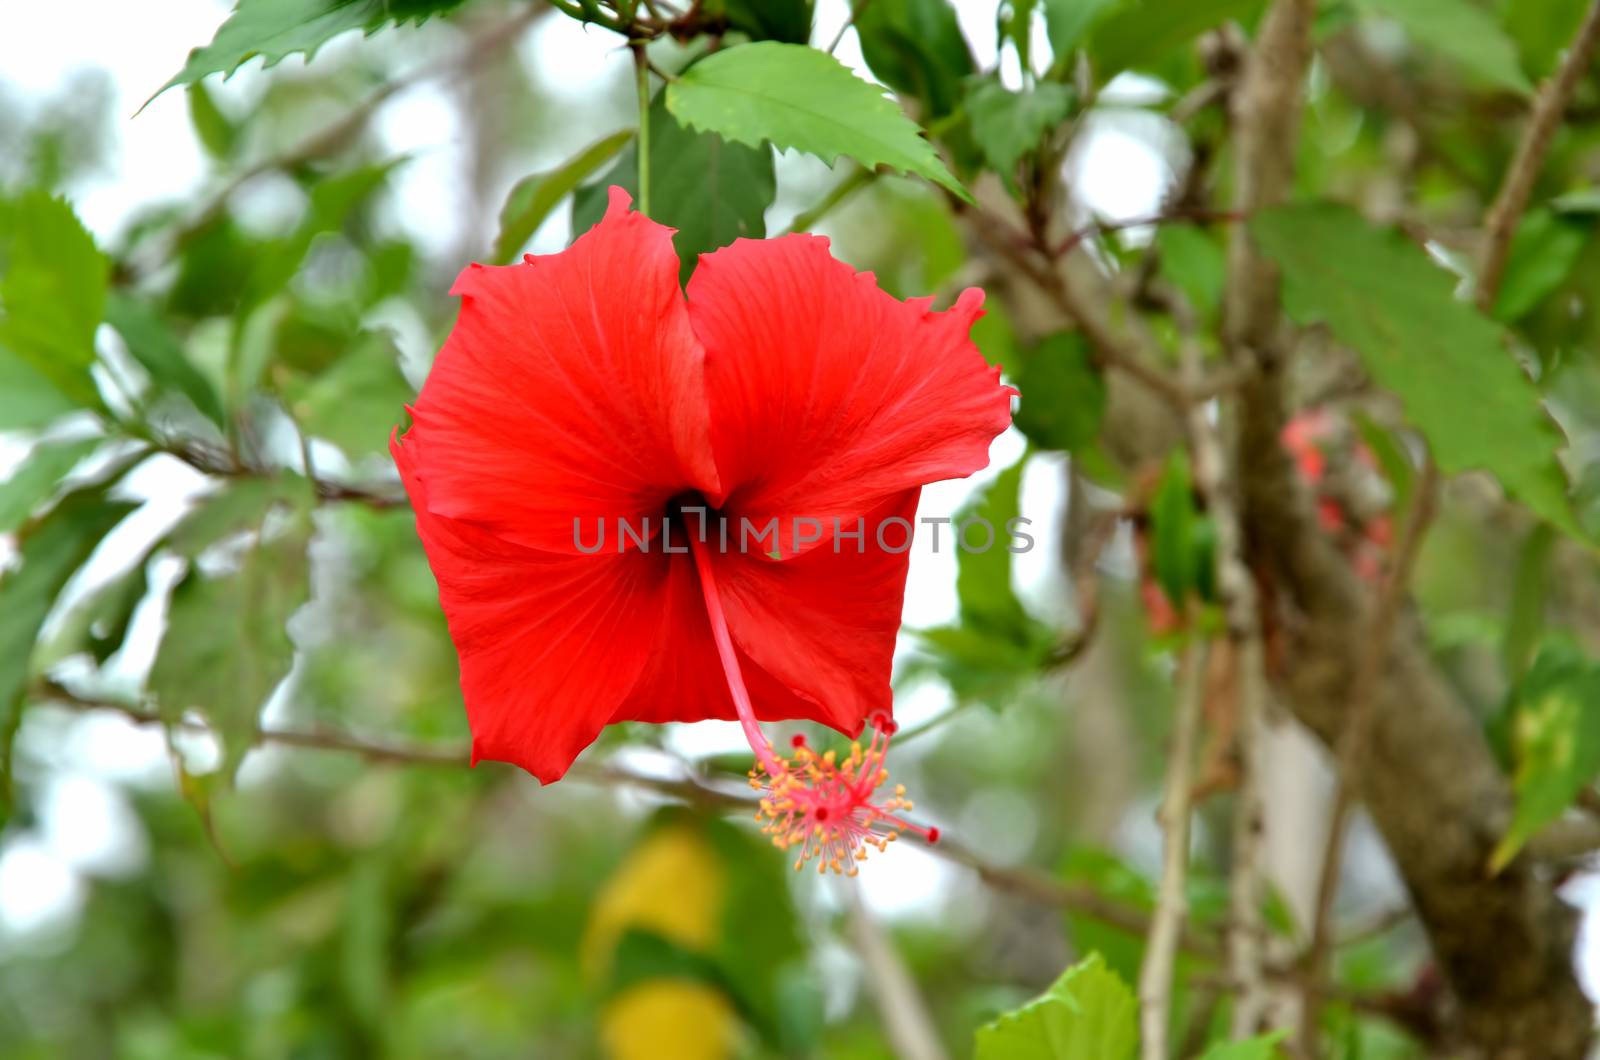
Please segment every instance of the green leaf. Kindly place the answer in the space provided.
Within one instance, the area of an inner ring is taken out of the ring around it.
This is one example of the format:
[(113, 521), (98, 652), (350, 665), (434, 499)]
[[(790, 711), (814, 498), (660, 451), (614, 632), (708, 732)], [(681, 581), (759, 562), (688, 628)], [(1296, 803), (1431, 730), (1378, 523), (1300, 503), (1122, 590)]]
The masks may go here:
[(1525, 316), (1561, 287), (1571, 274), (1592, 233), (1593, 220), (1565, 217), (1547, 209), (1536, 209), (1525, 214), (1514, 234), (1501, 286), (1495, 302), (1493, 316), (1502, 322), (1511, 323)]
[(285, 625), (307, 598), (306, 521), (300, 518), (291, 531), (248, 547), (236, 572), (211, 577), (193, 567), (173, 591), (168, 624), (149, 678), (149, 687), (165, 718), (177, 719), (190, 709), (200, 712), (217, 731), (224, 748), (222, 775), (231, 779), (254, 738), (261, 706), (290, 670), (295, 650)]
[(365, 333), (332, 367), (310, 378), (297, 376), (283, 388), (283, 395), (299, 427), (313, 436), (330, 440), (352, 458), (387, 451), (392, 429), (405, 418), (405, 406), (416, 398), (415, 390), (399, 369), (398, 354), (391, 338), (385, 333)]
[(267, 69), (291, 55), (303, 53), (308, 63), (323, 44), (342, 33), (358, 29), (369, 35), (388, 25), (420, 24), (435, 15), (458, 7), (463, 0), (241, 0), (208, 45), (192, 50), (183, 69), (157, 91), (152, 100), (174, 86), (190, 84), (216, 72), (229, 76), (252, 57), (261, 56)]
[(70, 441), (39, 443), (6, 480), (0, 483), (0, 534), (14, 532), (37, 510), (59, 490), (62, 478), (100, 445), (103, 439), (89, 438)]
[(1157, 581), (1173, 605), (1181, 610), (1185, 602), (1198, 587), (1199, 573), (1195, 543), (1198, 516), (1196, 512), (1188, 462), (1182, 453), (1175, 452), (1170, 456), (1150, 506), (1153, 566)]
[[(1028, 459), (1026, 455), (1004, 470), (953, 517), (951, 546), (958, 549), (957, 590), (963, 624), (1010, 637), (1018, 643), (1026, 642), (1033, 621), (1015, 594), (1012, 576), (1011, 528), (1019, 517), (1021, 478)], [(963, 526), (969, 527), (967, 534), (960, 533)]]
[(1242, 1041), (1215, 1043), (1201, 1055), (1200, 1060), (1275, 1060), (1279, 1055), (1278, 1046), (1287, 1036), (1287, 1031), (1278, 1031)]
[(201, 414), (222, 427), (225, 418), (220, 398), (210, 381), (189, 361), (177, 339), (153, 308), (117, 291), (109, 297), (106, 307), (106, 320), (121, 336), (131, 355), (148, 373), (155, 384), (183, 394)]
[(238, 127), (221, 111), (210, 92), (203, 83), (196, 82), (189, 85), (186, 90), (190, 121), (198, 139), (209, 155), (217, 161), (227, 161), (232, 155), (237, 144), (239, 132)]
[(1106, 404), (1105, 382), (1093, 364), (1092, 355), (1080, 332), (1068, 332), (1048, 336), (1028, 355), (1017, 377), (1021, 401), (1015, 420), (1016, 425), (1033, 444), (1045, 449), (1071, 451), (1090, 444), (1097, 438)]
[(1523, 543), (1517, 562), (1501, 648), (1502, 661), (1507, 677), (1513, 681), (1520, 680), (1532, 660), (1544, 629), (1546, 605), (1549, 593), (1549, 571), (1555, 536), (1548, 525), (1540, 524), (1531, 529)]
[(1265, 0), (1139, 0), (1122, 4), (1093, 30), (1087, 47), (1097, 79), (1104, 84), (1125, 70), (1153, 64), (1206, 31), (1233, 19), (1249, 25), (1265, 4)]
[(0, 285), (0, 346), (19, 357), (62, 396), (82, 407), (97, 407), (101, 400), (89, 370), (95, 359), (94, 336), (103, 314), (110, 265), (66, 202), (39, 190), (30, 190), (0, 208), (0, 262), (6, 267)]
[(0, 430), (22, 430), (41, 427), (79, 408), (78, 404), (67, 397), (44, 376), (19, 356), (0, 345)]
[(707, 56), (666, 87), (666, 106), (677, 119), (690, 128), (713, 132), (755, 148), (768, 141), (780, 148), (809, 152), (832, 164), (840, 155), (848, 156), (870, 168), (879, 165), (930, 179), (966, 201), (971, 197), (947, 169), (916, 126), (875, 86), (858, 78), (828, 53), (799, 45), (759, 42), (733, 47)]
[(1025, 92), (1011, 92), (994, 80), (984, 79), (971, 83), (966, 99), (966, 109), (971, 121), (972, 135), (990, 166), (1011, 186), (1017, 163), (1038, 148), (1046, 136), (1066, 120), (1072, 108), (1073, 93), (1066, 85), (1041, 81)]
[(11, 801), (11, 755), (15, 734), (20, 724), (31, 668), (30, 664), (38, 634), (63, 587), (94, 550), (101, 540), (135, 506), (106, 500), (102, 487), (68, 495), (46, 518), (29, 529), (20, 544), (20, 562), (0, 580), (0, 596), (6, 603), (0, 610), (0, 822), (9, 816)]
[(722, 14), (727, 20), (730, 28), (742, 31), (755, 40), (772, 40), (802, 45), (809, 40), (812, 18), (812, 0), (707, 0), (704, 7), (707, 14)]
[(624, 129), (595, 141), (578, 154), (553, 170), (525, 177), (513, 186), (501, 210), (499, 219), (500, 229), (495, 246), (494, 261), (500, 264), (509, 264), (555, 207), (582, 182), (613, 157), (635, 136), (632, 129)]
[(855, 25), (861, 43), (862, 53), (873, 75), (898, 92), (922, 101), (924, 121), (939, 118), (956, 111), (962, 101), (964, 80), (977, 70), (974, 60), (953, 8), (946, 0), (872, 0), (864, 5), (858, 4)]
[(1208, 317), (1216, 313), (1220, 307), (1226, 276), (1225, 255), (1220, 243), (1198, 226), (1174, 223), (1161, 225), (1155, 234), (1160, 275), (1185, 295), (1196, 311)]
[(193, 559), (213, 546), (234, 536), (259, 529), (274, 509), (305, 510), (312, 500), (307, 480), (293, 476), (235, 478), (201, 500), (174, 528), (169, 538), (169, 547), (180, 556)]
[(1522, 94), (1531, 93), (1533, 87), (1522, 71), (1516, 46), (1484, 7), (1470, 0), (1356, 0), (1363, 12), (1392, 18), (1402, 26), (1418, 48), (1435, 52), (1464, 71), (1488, 83)]
[(1455, 280), (1397, 232), (1376, 228), (1349, 208), (1324, 204), (1281, 207), (1255, 216), (1250, 226), (1257, 245), (1283, 269), (1285, 311), (1299, 324), (1324, 323), (1342, 343), (1358, 352), (1373, 379), (1402, 398), (1409, 419), (1427, 435), (1440, 467), (1449, 474), (1479, 468), (1494, 473), (1510, 493), (1558, 528), (1582, 539), (1572, 512), (1565, 476), (1555, 456), (1564, 439), (1541, 405), (1538, 393), (1505, 346), (1500, 328), (1454, 296)]
[(1509, 720), (1515, 770), (1513, 780), (1517, 802), (1512, 823), (1491, 857), (1490, 871), (1497, 872), (1508, 864), (1530, 837), (1562, 814), (1579, 793), (1600, 775), (1600, 667), (1567, 650), (1547, 650), (1541, 653), (1517, 690)]
[(1094, 954), (1070, 968), (1039, 998), (977, 1029), (975, 1044), (975, 1060), (1128, 1060), (1134, 1055), (1137, 1039), (1137, 1005), (1129, 988), (1107, 968), (1098, 954)]
[(1543, 0), (1539, 3), (1529, 3), (1524, 0), (1506, 0), (1501, 6), (1501, 19), (1507, 33), (1518, 45), (1524, 69), (1535, 81), (1553, 72), (1560, 57), (1573, 39), (1590, 5), (1589, 0)]
[[(676, 123), (659, 97), (650, 110), (652, 218), (677, 230), (673, 241), (680, 260), (680, 278), (685, 284), (701, 256), (741, 238), (765, 238), (765, 212), (777, 193), (771, 149), (729, 142), (712, 133), (696, 133)], [(626, 149), (605, 180), (577, 191), (573, 208), (573, 229), (575, 236), (599, 221), (606, 209), (609, 185), (615, 184), (637, 195), (637, 143)]]
[(1124, 0), (1044, 0), (1043, 6), (1048, 39), (1054, 56), (1054, 65), (1064, 69), (1071, 53), (1100, 19)]

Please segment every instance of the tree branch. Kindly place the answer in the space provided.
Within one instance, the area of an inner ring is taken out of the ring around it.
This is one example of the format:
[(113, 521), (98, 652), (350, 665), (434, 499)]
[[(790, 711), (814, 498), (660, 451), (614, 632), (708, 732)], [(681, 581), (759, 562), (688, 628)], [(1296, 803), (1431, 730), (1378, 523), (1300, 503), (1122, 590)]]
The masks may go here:
[(1600, 39), (1600, 0), (1592, 3), (1558, 70), (1541, 87), (1526, 129), (1487, 217), (1484, 247), (1475, 293), (1477, 306), (1486, 313), (1492, 309), (1502, 281), (1514, 233), (1525, 210), (1555, 134), (1579, 82), (1588, 71)]
[(844, 886), (853, 942), (868, 972), (866, 983), (876, 1002), (889, 1044), (898, 1060), (946, 1060), (947, 1056), (916, 983), (884, 929), (863, 902), (858, 880), (844, 880)]
[(1141, 1029), (1141, 1055), (1144, 1060), (1168, 1060), (1167, 1038), (1171, 1012), (1172, 982), (1180, 935), (1187, 916), (1187, 874), (1190, 840), (1190, 822), (1195, 750), (1198, 739), (1208, 653), (1197, 632), (1183, 657), (1176, 704), (1174, 734), (1165, 777), (1163, 798), (1158, 816), (1163, 835), (1162, 867), (1155, 909), (1150, 924), (1138, 985)]

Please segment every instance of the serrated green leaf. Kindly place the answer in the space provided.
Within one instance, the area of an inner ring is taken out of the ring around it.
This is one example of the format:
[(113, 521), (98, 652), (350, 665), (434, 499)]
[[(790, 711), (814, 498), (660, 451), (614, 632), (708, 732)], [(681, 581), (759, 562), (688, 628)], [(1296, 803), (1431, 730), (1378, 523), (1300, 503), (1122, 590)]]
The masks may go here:
[[(680, 263), (680, 279), (686, 283), (701, 256), (741, 238), (765, 238), (765, 211), (776, 195), (772, 150), (765, 146), (754, 148), (728, 141), (712, 133), (696, 133), (675, 122), (659, 97), (650, 109), (652, 218), (676, 230), (673, 241)], [(599, 221), (606, 208), (609, 185), (614, 184), (637, 196), (637, 142), (626, 149), (605, 179), (578, 191), (573, 202), (573, 231), (577, 236)]]
[(353, 458), (387, 450), (392, 429), (405, 419), (405, 405), (415, 399), (415, 390), (400, 371), (397, 350), (387, 334), (366, 333), (332, 367), (309, 379), (297, 376), (283, 388), (283, 397), (300, 428), (311, 435), (331, 441)]
[(1435, 52), (1461, 69), (1491, 84), (1523, 94), (1531, 93), (1532, 85), (1522, 71), (1516, 47), (1490, 14), (1480, 5), (1469, 0), (1356, 0), (1363, 12), (1392, 18), (1402, 26), (1419, 49)]
[(1091, 34), (1087, 47), (1097, 81), (1107, 82), (1124, 70), (1153, 64), (1206, 31), (1235, 19), (1249, 26), (1265, 4), (1265, 0), (1134, 0), (1123, 4), (1099, 22)]
[(666, 106), (682, 124), (757, 148), (767, 141), (782, 149), (794, 149), (814, 154), (831, 164), (842, 154), (870, 167), (881, 166), (930, 179), (966, 201), (971, 196), (949, 172), (919, 130), (878, 87), (860, 79), (829, 54), (805, 46), (759, 41), (713, 53), (690, 68), (666, 89)]
[(272, 540), (257, 543), (246, 551), (236, 572), (212, 576), (193, 568), (173, 591), (167, 628), (148, 680), (149, 687), (164, 717), (177, 719), (190, 709), (199, 712), (216, 730), (223, 744), (223, 776), (231, 778), (252, 743), (262, 705), (290, 670), (295, 650), (285, 625), (307, 598), (307, 523), (299, 519), (296, 526)]
[(1094, 954), (1070, 968), (1039, 998), (977, 1029), (975, 1044), (975, 1060), (1130, 1060), (1137, 1043), (1137, 1006), (1131, 990), (1106, 967), (1099, 954)]
[(70, 494), (41, 521), (29, 528), (20, 545), (20, 562), (0, 579), (0, 594), (6, 605), (0, 608), (0, 823), (9, 816), (11, 801), (11, 755), (15, 734), (20, 724), (35, 643), (42, 626), (63, 587), (110, 530), (135, 506), (106, 500), (103, 487)]
[(66, 202), (40, 190), (29, 190), (0, 208), (0, 265), (5, 269), (0, 281), (0, 347), (17, 356), (65, 398), (81, 407), (97, 407), (101, 400), (89, 370), (95, 359), (94, 335), (103, 315), (110, 265)]
[(26, 458), (0, 486), (0, 534), (14, 532), (58, 490), (63, 477), (101, 444), (102, 439), (90, 438), (70, 441), (41, 443), (35, 446)]
[(1283, 270), (1285, 310), (1299, 324), (1325, 323), (1339, 340), (1360, 354), (1372, 378), (1401, 398), (1410, 421), (1427, 435), (1440, 468), (1449, 474), (1478, 468), (1494, 473), (1510, 493), (1558, 528), (1582, 539), (1572, 512), (1565, 475), (1555, 456), (1564, 439), (1541, 405), (1538, 392), (1506, 348), (1499, 327), (1454, 296), (1455, 280), (1396, 232), (1377, 228), (1349, 208), (1325, 204), (1280, 207), (1257, 215), (1249, 225), (1256, 242)]
[(896, 91), (920, 100), (926, 109), (921, 113), (925, 121), (955, 112), (963, 97), (962, 82), (976, 71), (976, 65), (953, 8), (946, 0), (874, 0), (858, 7), (855, 23), (864, 58), (873, 74)]
[(1066, 120), (1071, 112), (1073, 93), (1067, 86), (1052, 82), (1040, 82), (1023, 92), (1011, 92), (994, 80), (985, 79), (970, 83), (965, 104), (971, 123), (972, 135), (990, 166), (1011, 186), (1017, 162), (1038, 148), (1048, 134)]
[(261, 56), (266, 69), (295, 54), (303, 54), (308, 63), (325, 43), (342, 33), (359, 29), (368, 35), (388, 25), (420, 24), (433, 16), (459, 6), (464, 0), (241, 0), (209, 44), (192, 50), (183, 69), (151, 96), (152, 100), (174, 86), (190, 84), (214, 73), (230, 75), (250, 59)]
[(1547, 209), (1536, 209), (1525, 214), (1514, 234), (1501, 285), (1495, 302), (1493, 314), (1501, 322), (1511, 323), (1521, 319), (1562, 286), (1570, 275), (1591, 237), (1593, 228), (1592, 220), (1567, 217)]
[(1509, 863), (1534, 834), (1561, 815), (1581, 791), (1600, 777), (1600, 668), (1570, 650), (1547, 650), (1541, 653), (1516, 691), (1509, 719), (1511, 743), (1515, 765), (1513, 780), (1517, 802), (1511, 825), (1491, 856), (1490, 871), (1497, 872)]
[(1057, 333), (1044, 339), (1026, 358), (1016, 380), (1021, 400), (1015, 419), (1016, 425), (1033, 444), (1045, 449), (1071, 451), (1092, 443), (1098, 436), (1106, 404), (1105, 383), (1080, 332)]
[(1215, 1043), (1201, 1055), (1200, 1060), (1275, 1060), (1279, 1055), (1278, 1044), (1286, 1038), (1287, 1031), (1279, 1031), (1241, 1041)]
[(224, 412), (216, 389), (187, 358), (182, 347), (159, 315), (149, 306), (117, 291), (109, 297), (106, 306), (106, 320), (121, 336), (130, 354), (148, 373), (154, 384), (184, 394), (199, 412), (221, 427), (224, 422)]
[(625, 129), (601, 138), (555, 169), (526, 177), (513, 186), (501, 210), (499, 218), (500, 229), (496, 240), (494, 258), (497, 264), (509, 264), (556, 206), (582, 182), (617, 154), (635, 135), (632, 129)]

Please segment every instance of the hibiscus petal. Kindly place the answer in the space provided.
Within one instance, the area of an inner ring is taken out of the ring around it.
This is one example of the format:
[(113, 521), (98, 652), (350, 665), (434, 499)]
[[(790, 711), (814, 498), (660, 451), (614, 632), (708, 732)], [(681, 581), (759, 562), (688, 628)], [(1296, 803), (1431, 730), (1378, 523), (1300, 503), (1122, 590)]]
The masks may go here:
[(860, 541), (838, 534), (825, 544), (788, 559), (730, 554), (717, 557), (717, 572), (733, 641), (759, 668), (801, 698), (819, 705), (819, 712), (807, 715), (853, 737), (876, 711), (892, 717), (891, 669), (909, 562), (909, 550), (891, 551), (909, 543), (921, 487), (914, 487), (897, 494), (844, 529), (865, 529)]
[(418, 531), (439, 585), (440, 599), (460, 660), (462, 689), (473, 738), (472, 757), (519, 764), (545, 784), (559, 779), (583, 749), (591, 744), (638, 679), (658, 639), (658, 622), (647, 620), (663, 612), (666, 581), (660, 556), (634, 552), (571, 556), (537, 551), (508, 541), (472, 523), (441, 516), (430, 508), (434, 479), (426, 477), (427, 443), (412, 436), (390, 445), (416, 513)]
[(999, 384), (999, 370), (987, 364), (967, 334), (981, 312), (982, 291), (968, 288), (947, 312), (929, 312), (930, 298), (901, 302), (879, 289), (872, 274), (855, 272), (831, 256), (826, 239), (804, 234), (763, 241), (741, 240), (702, 259), (688, 287), (689, 316), (704, 349), (713, 444), (727, 510), (759, 519), (780, 517), (786, 555), (794, 550), (794, 518), (818, 519), (827, 533), (835, 517), (852, 520), (902, 489), (969, 474), (987, 464), (989, 442), (1009, 424), (1011, 389)]
[(460, 315), (418, 398), (410, 434), (426, 440), (415, 460), (429, 481), (431, 510), (438, 516), (470, 521), (512, 542), (554, 552), (575, 553), (575, 518), (591, 537), (599, 521), (658, 515), (666, 498), (693, 488), (714, 495), (719, 485), (709, 446), (702, 352), (691, 331), (678, 282), (679, 269), (669, 230), (628, 209), (628, 194), (614, 187), (604, 219), (565, 251), (506, 267), (468, 266), (451, 291), (463, 297)]

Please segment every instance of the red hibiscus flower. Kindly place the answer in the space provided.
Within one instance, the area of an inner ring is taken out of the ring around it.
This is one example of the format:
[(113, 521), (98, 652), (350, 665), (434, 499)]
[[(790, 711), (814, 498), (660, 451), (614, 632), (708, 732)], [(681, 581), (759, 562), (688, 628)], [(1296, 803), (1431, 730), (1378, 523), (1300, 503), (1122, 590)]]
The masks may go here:
[[(610, 722), (739, 719), (761, 766), (754, 774), (775, 841), (839, 869), (905, 826), (901, 793), (873, 804), (892, 722), (890, 671), (908, 563), (905, 549), (922, 484), (970, 474), (986, 464), (989, 442), (1010, 423), (1010, 394), (968, 338), (983, 292), (968, 289), (948, 312), (930, 312), (930, 298), (899, 302), (831, 256), (825, 239), (804, 235), (737, 243), (702, 259), (684, 295), (669, 230), (630, 210), (628, 195), (613, 187), (605, 219), (565, 251), (508, 267), (468, 266), (454, 285), (462, 310), (412, 411), (413, 426), (392, 445), (458, 652), (476, 760), (507, 760), (552, 783)], [(875, 719), (873, 740), (839, 758), (797, 745), (793, 758), (776, 755), (757, 722), (810, 718), (854, 738)]]

